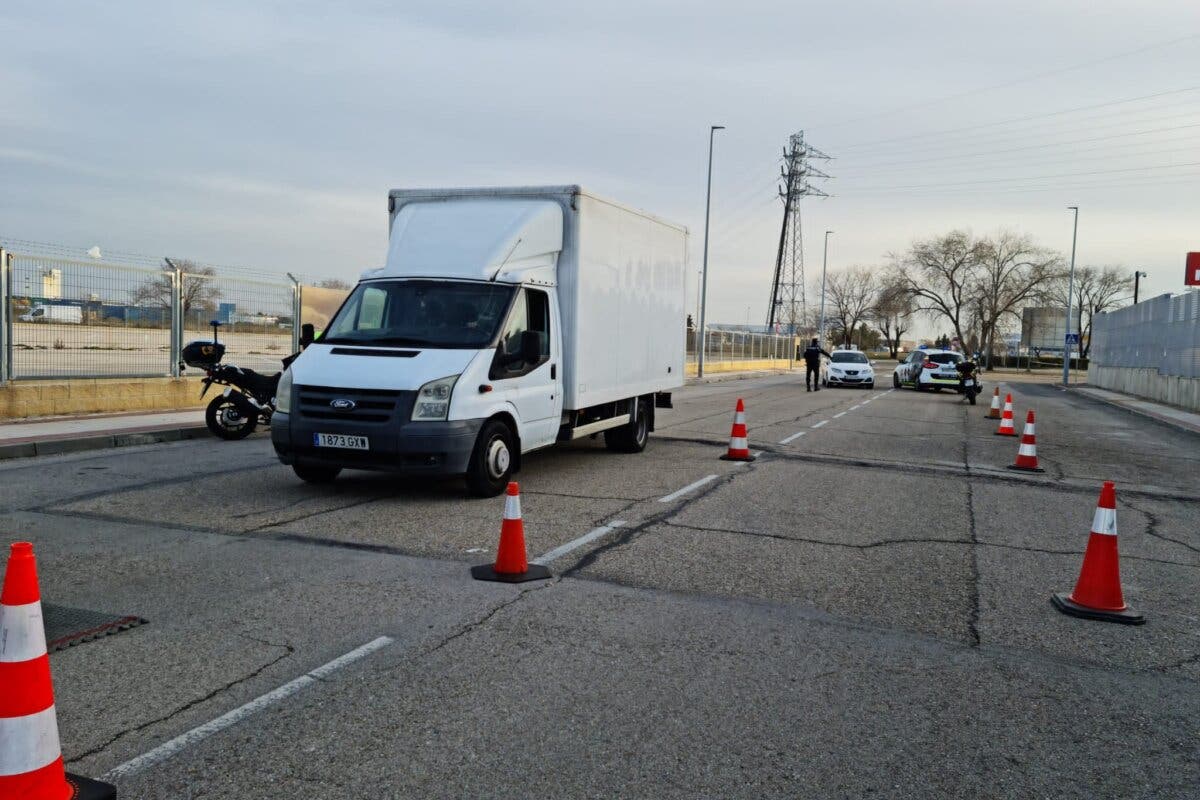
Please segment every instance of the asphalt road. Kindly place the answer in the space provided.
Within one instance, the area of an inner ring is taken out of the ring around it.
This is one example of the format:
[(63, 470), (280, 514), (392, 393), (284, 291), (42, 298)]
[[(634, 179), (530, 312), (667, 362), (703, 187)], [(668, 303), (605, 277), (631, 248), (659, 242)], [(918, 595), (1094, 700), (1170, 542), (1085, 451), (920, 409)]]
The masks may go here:
[[(1018, 440), (996, 437), (983, 411), (947, 394), (844, 390), (808, 393), (794, 376), (692, 386), (677, 395), (645, 454), (616, 456), (591, 441), (528, 457), (520, 477), (530, 558), (559, 549), (554, 580), (513, 586), (471, 581), (467, 567), (494, 556), (503, 501), (465, 499), (459, 482), (405, 482), (386, 475), (347, 472), (333, 487), (307, 487), (276, 462), (264, 437), (237, 443), (194, 441), (0, 464), (0, 538), (34, 540), (47, 602), (146, 617), (150, 624), (52, 655), (60, 728), (70, 769), (113, 780), (126, 798), (431, 797), (1195, 797), (1200, 781), (1200, 501), (1196, 500), (1200, 439), (1045, 385), (1013, 383), (1019, 427), (1028, 407), (1037, 409), (1041, 476), (1009, 472)], [(1149, 624), (1131, 628), (1065, 617), (1048, 600), (1075, 583), (1102, 480), (1116, 480), (1124, 594)], [(738, 396), (747, 401), (753, 464), (721, 462)]]

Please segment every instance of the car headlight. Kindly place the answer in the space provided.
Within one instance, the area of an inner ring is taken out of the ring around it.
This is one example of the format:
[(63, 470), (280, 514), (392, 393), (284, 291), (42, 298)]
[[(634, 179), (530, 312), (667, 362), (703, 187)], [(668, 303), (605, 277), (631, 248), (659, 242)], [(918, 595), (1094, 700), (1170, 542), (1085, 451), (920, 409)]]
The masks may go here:
[(292, 397), (293, 378), (290, 368), (284, 371), (280, 378), (276, 391), (275, 398), (276, 408), (285, 413), (290, 413)]
[(459, 376), (455, 375), (438, 379), (427, 383), (419, 389), (411, 417), (411, 421), (430, 421), (447, 420), (448, 412), (453, 388)]

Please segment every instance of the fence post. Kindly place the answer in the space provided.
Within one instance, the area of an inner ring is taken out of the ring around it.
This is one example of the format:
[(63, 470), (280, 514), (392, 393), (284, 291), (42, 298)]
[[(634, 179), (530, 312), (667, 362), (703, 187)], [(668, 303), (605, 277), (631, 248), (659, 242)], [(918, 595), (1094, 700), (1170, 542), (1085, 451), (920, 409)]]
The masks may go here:
[(163, 259), (171, 269), (170, 326), (169, 369), (170, 376), (176, 378), (180, 377), (180, 362), (182, 358), (183, 320), (183, 273), (168, 257)]
[(11, 378), (12, 367), (11, 362), (11, 301), (9, 289), (10, 277), (10, 270), (9, 253), (0, 247), (0, 385), (6, 384)]
[(290, 273), (286, 274), (292, 280), (293, 304), (292, 341), (292, 353), (300, 351), (301, 314), (302, 312), (302, 287), (299, 280)]

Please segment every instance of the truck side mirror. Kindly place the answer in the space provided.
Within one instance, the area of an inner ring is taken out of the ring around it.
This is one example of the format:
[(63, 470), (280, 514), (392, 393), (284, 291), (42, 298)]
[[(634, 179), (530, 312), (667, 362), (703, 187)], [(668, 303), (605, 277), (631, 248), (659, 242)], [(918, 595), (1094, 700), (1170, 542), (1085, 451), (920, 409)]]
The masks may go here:
[(315, 329), (313, 323), (305, 323), (301, 327), (300, 342), (301, 350), (305, 348), (315, 340)]

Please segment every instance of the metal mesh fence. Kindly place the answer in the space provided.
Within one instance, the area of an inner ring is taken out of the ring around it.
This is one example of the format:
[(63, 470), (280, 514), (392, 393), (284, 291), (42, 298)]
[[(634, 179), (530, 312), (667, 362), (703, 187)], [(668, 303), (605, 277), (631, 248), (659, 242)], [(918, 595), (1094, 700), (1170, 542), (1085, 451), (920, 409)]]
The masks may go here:
[(1174, 297), (1160, 296), (1117, 311), (1096, 315), (1093, 321), (1092, 343), (1090, 355), (1093, 364), (1106, 367), (1157, 368), (1159, 374), (1191, 378), (1200, 377), (1200, 292), (1191, 292)]
[(13, 378), (157, 376), (171, 374), (170, 302), (172, 274), (148, 268), (62, 258), (13, 254), (9, 261), (7, 319), (11, 336), (8, 347)]
[(182, 274), (183, 342), (212, 338), (212, 320), (220, 321), (219, 338), (226, 347), (224, 362), (264, 372), (276, 372), (282, 369), (281, 360), (293, 351), (293, 335), (295, 291), (293, 285), (214, 275)]
[[(705, 364), (714, 364), (740, 361), (773, 359), (780, 360), (787, 360), (792, 357), (793, 337), (740, 331), (714, 330), (710, 328), (705, 333)], [(696, 363), (700, 336), (698, 331), (691, 330), (687, 339), (687, 362)]]

